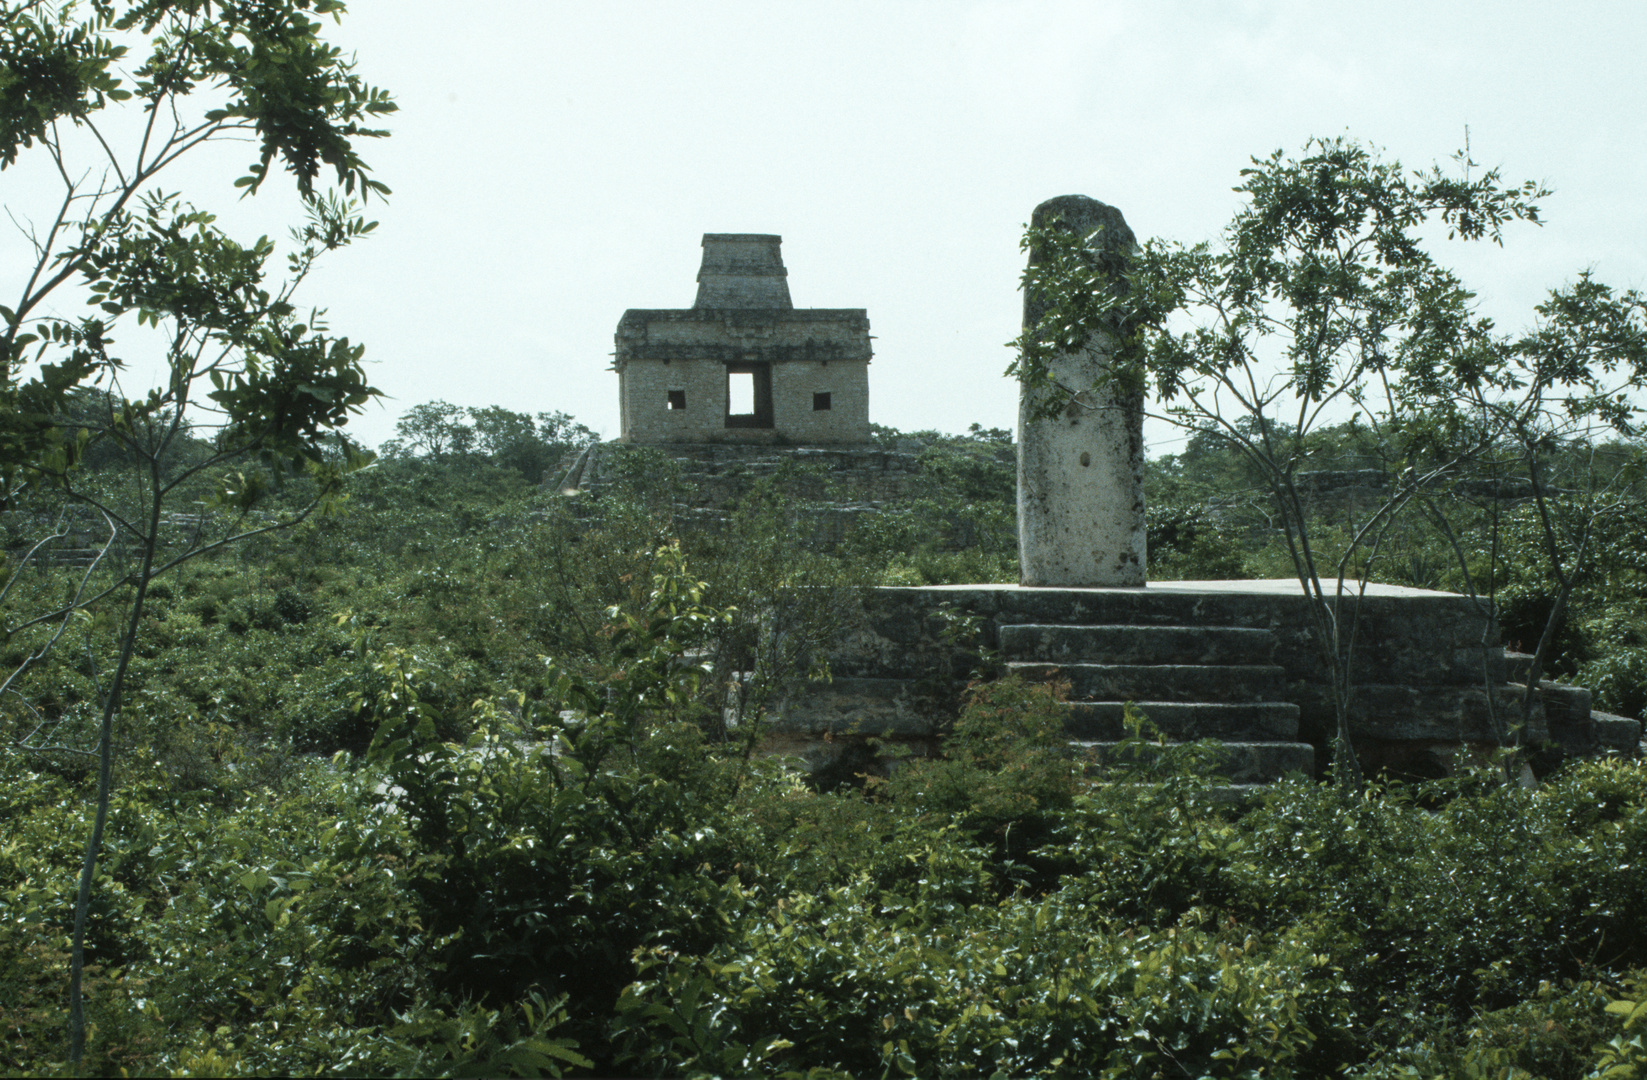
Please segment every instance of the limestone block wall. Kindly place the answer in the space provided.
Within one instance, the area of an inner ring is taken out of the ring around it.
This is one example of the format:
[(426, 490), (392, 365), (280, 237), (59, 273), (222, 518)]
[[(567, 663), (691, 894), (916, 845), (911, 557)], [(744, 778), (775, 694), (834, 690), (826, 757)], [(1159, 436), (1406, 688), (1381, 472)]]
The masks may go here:
[[(858, 444), (869, 440), (867, 365), (872, 357), (866, 313), (861, 309), (696, 309), (626, 311), (616, 334), (615, 368), (620, 376), (621, 441), (639, 443)], [(771, 421), (757, 426), (727, 426), (728, 372), (759, 369), (770, 390)], [(675, 391), (685, 408), (670, 408), (669, 392)], [(828, 409), (818, 409), (817, 394), (828, 394)]]
[[(774, 413), (774, 429), (795, 443), (820, 445), (869, 443), (870, 439), (868, 412), (868, 379), (867, 362), (833, 361), (796, 362), (774, 365), (771, 372)], [(829, 394), (829, 409), (815, 409), (815, 394)]]
[(786, 280), (787, 274), (781, 255), (781, 237), (773, 234), (705, 234), (702, 243), (704, 254), (698, 278), (699, 288), (694, 306), (700, 308), (789, 308), (793, 306)]
[(746, 309), (631, 309), (622, 316), (615, 338), (619, 363), (637, 359), (707, 359), (720, 361), (869, 360), (871, 353), (865, 309), (750, 310)]
[[(757, 443), (825, 445), (852, 445), (870, 442), (867, 363), (860, 361), (804, 361), (772, 364), (770, 371), (773, 418), (772, 428), (727, 428), (726, 421), (728, 394), (726, 364), (703, 360), (631, 360), (620, 371), (621, 441), (636, 443)], [(816, 409), (815, 394), (829, 394), (829, 409)], [(670, 408), (670, 392), (680, 393), (685, 408)]]
[[(829, 659), (833, 682), (812, 685), (784, 704), (773, 730), (797, 736), (852, 732), (922, 738), (938, 720), (922, 688), (939, 672), (965, 673), (974, 661), (970, 649), (999, 649), (1001, 626), (1027, 624), (1247, 627), (1272, 631), (1278, 643), (1273, 662), (1285, 668), (1286, 699), (1300, 706), (1299, 737), (1324, 748), (1335, 724), (1329, 676), (1315, 645), (1315, 626), (1296, 582), (1230, 582), (1226, 583), (1165, 583), (1144, 588), (1072, 589), (980, 585), (872, 589), (863, 594), (858, 629), (841, 640)], [(1354, 669), (1353, 731), (1358, 745), (1379, 758), (1380, 747), (1491, 745), (1495, 740), (1492, 708), (1504, 717), (1516, 694), (1504, 685), (1506, 661), (1495, 630), (1465, 597), (1383, 586), (1386, 593), (1364, 599)], [(945, 635), (957, 614), (977, 619), (978, 639), (969, 645)], [(1542, 706), (1533, 715), (1527, 741), (1538, 744), (1551, 736)]]
[[(638, 361), (627, 364), (620, 371), (620, 411), (622, 439), (642, 443), (681, 442), (714, 439), (725, 431), (724, 419), (727, 405), (727, 385), (724, 365), (705, 362)], [(668, 406), (671, 390), (684, 395), (685, 408), (673, 409)]]

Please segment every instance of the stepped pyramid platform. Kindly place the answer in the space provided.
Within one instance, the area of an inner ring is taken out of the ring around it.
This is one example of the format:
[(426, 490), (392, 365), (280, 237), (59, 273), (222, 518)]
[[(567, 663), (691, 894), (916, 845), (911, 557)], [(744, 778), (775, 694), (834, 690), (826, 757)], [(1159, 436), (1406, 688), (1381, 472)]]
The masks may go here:
[[(833, 681), (809, 686), (781, 705), (771, 729), (775, 747), (802, 752), (815, 762), (850, 745), (850, 736), (881, 736), (929, 747), (952, 696), (952, 677), (965, 676), (979, 647), (996, 653), (1007, 669), (1033, 679), (1057, 678), (1070, 684), (1068, 728), (1072, 742), (1102, 755), (1122, 734), (1124, 703), (1131, 701), (1171, 740), (1218, 738), (1231, 753), (1224, 773), (1238, 783), (1264, 782), (1292, 772), (1319, 776), (1329, 760), (1334, 721), (1329, 673), (1321, 658), (1307, 601), (1296, 580), (1152, 582), (1144, 587), (1070, 588), (976, 585), (873, 589), (864, 594), (858, 627), (829, 655)], [(1498, 745), (1523, 688), (1505, 684), (1509, 667), (1495, 627), (1467, 596), (1373, 584), (1361, 600), (1353, 673), (1352, 734), (1364, 766), (1430, 776), (1446, 770), (1460, 749), (1481, 751)], [(1521, 741), (1530, 745), (1556, 742), (1573, 754), (1634, 747), (1641, 732), (1590, 714), (1588, 691), (1544, 683)], [(962, 618), (976, 627), (971, 641), (953, 631)]]

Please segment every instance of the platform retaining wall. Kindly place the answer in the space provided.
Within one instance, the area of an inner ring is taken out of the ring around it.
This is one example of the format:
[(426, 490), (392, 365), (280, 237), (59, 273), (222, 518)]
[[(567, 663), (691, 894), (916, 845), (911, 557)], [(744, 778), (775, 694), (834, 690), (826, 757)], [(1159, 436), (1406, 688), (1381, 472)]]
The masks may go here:
[[(878, 588), (863, 594), (859, 625), (829, 655), (832, 682), (809, 685), (782, 704), (772, 728), (775, 737), (791, 745), (807, 739), (839, 742), (849, 736), (888, 736), (924, 746), (953, 714), (954, 685), (979, 659), (1000, 648), (1002, 626), (1025, 624), (1258, 628), (1272, 632), (1277, 642), (1272, 662), (1286, 672), (1284, 698), (1299, 707), (1298, 738), (1316, 746), (1318, 766), (1324, 766), (1335, 725), (1330, 671), (1323, 660), (1309, 603), (1296, 582), (1159, 582), (1143, 588), (1087, 589), (1031, 588), (1003, 585)], [(1512, 740), (1507, 725), (1518, 717), (1522, 687), (1505, 684), (1507, 666), (1496, 628), (1467, 596), (1376, 585), (1360, 600), (1353, 665), (1352, 736), (1366, 765), (1430, 774), (1463, 749), (1484, 750)], [(1558, 743), (1577, 753), (1598, 748), (1597, 734), (1590, 721), (1588, 691), (1544, 683), (1520, 739), (1526, 745)]]

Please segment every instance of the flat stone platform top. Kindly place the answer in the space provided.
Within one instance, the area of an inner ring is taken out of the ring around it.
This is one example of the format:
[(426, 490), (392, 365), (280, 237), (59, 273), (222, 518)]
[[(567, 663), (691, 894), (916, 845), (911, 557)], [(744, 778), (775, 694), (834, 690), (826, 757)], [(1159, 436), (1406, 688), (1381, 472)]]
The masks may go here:
[[(1302, 597), (1305, 593), (1298, 579), (1280, 579), (1185, 581), (1152, 581), (1141, 587), (1116, 587), (1026, 586), (1010, 583), (959, 584), (911, 587), (934, 591), (1030, 594), (1082, 593), (1132, 595), (1183, 594), (1207, 594), (1223, 596), (1277, 596)], [(1366, 586), (1365, 596), (1379, 598), (1396, 597), (1465, 599), (1459, 594), (1394, 585), (1372, 583)], [(1351, 599), (1360, 592), (1359, 585), (1346, 581), (1343, 596)], [(1336, 582), (1322, 581), (1323, 588), (1331, 595)]]

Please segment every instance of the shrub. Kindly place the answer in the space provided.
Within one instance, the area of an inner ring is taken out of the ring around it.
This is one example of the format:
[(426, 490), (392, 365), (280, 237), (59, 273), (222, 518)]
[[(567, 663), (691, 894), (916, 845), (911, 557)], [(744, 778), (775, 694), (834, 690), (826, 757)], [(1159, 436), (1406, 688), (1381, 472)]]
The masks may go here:
[(1617, 647), (1580, 668), (1576, 681), (1592, 690), (1596, 707), (1640, 720), (1647, 711), (1647, 647)]
[(1081, 763), (1071, 754), (1065, 730), (1065, 709), (1060, 688), (1009, 677), (993, 682), (976, 682), (967, 689), (959, 715), (942, 746), (942, 758), (907, 760), (883, 786), (887, 795), (917, 812), (941, 820), (954, 819), (969, 836), (994, 845), (1003, 859), (1025, 854), (1043, 841), (1055, 813), (1071, 805), (1079, 783)]
[(1148, 505), (1147, 510), (1147, 547), (1150, 577), (1157, 580), (1218, 580), (1237, 579), (1247, 576), (1241, 537), (1213, 516), (1204, 505)]
[[(1506, 648), (1531, 654), (1535, 652), (1554, 607), (1555, 597), (1547, 592), (1526, 586), (1517, 586), (1503, 590), (1498, 599), (1497, 618)], [(1545, 677), (1571, 677), (1590, 656), (1590, 641), (1570, 607), (1565, 609), (1557, 620), (1549, 654), (1544, 667)]]
[(1505, 1008), (1533, 994), (1543, 980), (1580, 979), (1596, 966), (1614, 970), (1647, 964), (1647, 868), (1634, 853), (1647, 848), (1647, 772), (1638, 765), (1603, 761), (1572, 766), (1534, 793), (1508, 785), (1492, 770), (1343, 802), (1304, 785), (1280, 785), (1240, 826), (1240, 845), (1223, 853), (1215, 890), (1221, 907), (1260, 926), (1281, 927), (1314, 913), (1330, 913), (1348, 974), (1367, 1006), (1380, 998), (1422, 1000), (1429, 1014), (1468, 1017), (1475, 1010)]
[[(1608, 996), (1602, 983), (1585, 981), (1560, 985), (1545, 981), (1532, 997), (1502, 1009), (1478, 1013), (1465, 1025), (1422, 1016), (1402, 1035), (1401, 1044), (1377, 1052), (1369, 1063), (1346, 1074), (1354, 1080), (1408, 1080), (1415, 1077), (1495, 1077), (1552, 1080), (1581, 1080), (1596, 1075), (1591, 1069), (1602, 1057), (1600, 1048), (1617, 1025), (1607, 1016)], [(1605, 1074), (1624, 1080), (1629, 1074)]]
[(697, 960), (654, 949), (643, 960), (643, 977), (621, 999), (619, 1031), (630, 1065), (653, 1072), (747, 1075), (953, 1075), (1186, 1076), (1237, 1077), (1318, 1075), (1316, 1043), (1342, 1037), (1352, 1021), (1337, 973), (1301, 934), (1264, 938), (1232, 923), (1215, 927), (1196, 917), (1159, 931), (1118, 925), (1060, 896), (957, 909), (930, 906), (927, 890), (941, 879), (936, 866), (900, 907), (889, 910), (866, 882), (856, 882), (826, 893), (785, 895), (748, 925), (737, 945)]
[(312, 611), (308, 603), (295, 587), (289, 586), (283, 588), (276, 594), (273, 605), (274, 612), (286, 624), (301, 624), (307, 622), (312, 616)]

